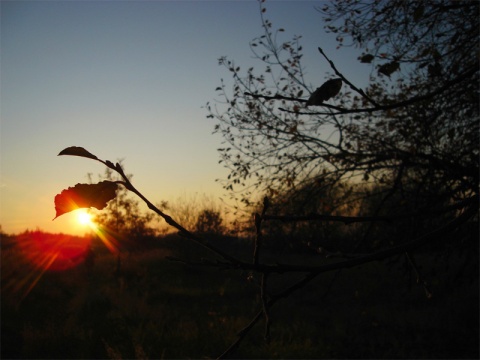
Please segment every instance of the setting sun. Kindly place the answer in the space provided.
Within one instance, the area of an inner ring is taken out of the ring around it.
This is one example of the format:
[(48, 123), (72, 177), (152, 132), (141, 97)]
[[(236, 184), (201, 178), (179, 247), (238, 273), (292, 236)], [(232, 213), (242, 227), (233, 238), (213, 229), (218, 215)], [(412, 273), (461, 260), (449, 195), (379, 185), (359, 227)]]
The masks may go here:
[(78, 223), (84, 226), (89, 226), (93, 225), (92, 218), (92, 217), (89, 213), (84, 210), (80, 210), (79, 212), (78, 210), (77, 219)]

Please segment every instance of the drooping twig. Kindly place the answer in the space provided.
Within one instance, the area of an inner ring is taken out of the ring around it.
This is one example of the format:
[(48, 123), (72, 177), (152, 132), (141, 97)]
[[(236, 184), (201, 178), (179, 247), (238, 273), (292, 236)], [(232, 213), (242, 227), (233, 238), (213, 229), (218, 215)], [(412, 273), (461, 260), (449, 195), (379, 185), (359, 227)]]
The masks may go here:
[(249, 332), (258, 321), (261, 317), (263, 313), (263, 309), (254, 316), (248, 325), (247, 325), (237, 333), (237, 338), (222, 354), (217, 357), (217, 359), (223, 359), (227, 357), (237, 349), (240, 344)]
[[(267, 301), (266, 305), (270, 308), (279, 300), (283, 298), (287, 297), (294, 292), (302, 288), (311, 281), (316, 278), (319, 274), (312, 274), (308, 274), (302, 279), (290, 286), (285, 289), (276, 295), (272, 297)], [(252, 319), (249, 324), (237, 333), (237, 339), (232, 343), (230, 347), (225, 350), (218, 358), (219, 359), (225, 358), (238, 348), (238, 347), (247, 334), (259, 320), (264, 312), (262, 308)]]
[(135, 188), (128, 178), (120, 164), (118, 163), (115, 165), (109, 161), (104, 162), (100, 161), (114, 170), (118, 172), (125, 182), (124, 185), (128, 190), (134, 193), (144, 201), (148, 208), (153, 211), (160, 216), (171, 226), (179, 230), (182, 235), (186, 237), (216, 254), (233, 264), (237, 263), (239, 261), (237, 259), (211, 245), (204, 239), (192, 233), (176, 222), (173, 218), (168, 215), (164, 213), (154, 205), (139, 191)]
[(426, 295), (427, 299), (431, 299), (433, 295), (429, 287), (427, 282), (420, 273), (420, 272), (416, 264), (415, 260), (413, 256), (410, 252), (406, 251), (405, 254), (408, 261), (414, 270), (416, 275), (416, 280), (417, 284), (422, 284), (423, 287)]
[(254, 214), (254, 218), (256, 231), (255, 243), (254, 247), (253, 262), (256, 266), (258, 264), (259, 260), (259, 250), (261, 245), (262, 235), (261, 228), (263, 219), (265, 218), (265, 214), (269, 206), (269, 202), (268, 197), (264, 197), (263, 203), (263, 207), (261, 215), (257, 213)]
[(265, 319), (265, 328), (264, 337), (267, 344), (270, 342), (270, 328), (271, 322), (269, 312), (269, 307), (266, 290), (267, 290), (267, 279), (268, 275), (269, 274), (266, 273), (262, 274), (261, 285), (261, 297), (263, 312)]

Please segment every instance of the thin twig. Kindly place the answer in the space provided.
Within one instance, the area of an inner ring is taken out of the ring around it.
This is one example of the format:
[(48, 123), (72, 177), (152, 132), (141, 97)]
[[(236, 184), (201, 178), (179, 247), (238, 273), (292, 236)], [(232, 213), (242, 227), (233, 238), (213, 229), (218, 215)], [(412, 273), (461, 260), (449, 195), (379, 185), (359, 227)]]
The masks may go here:
[(224, 359), (237, 349), (240, 344), (245, 337), (253, 326), (256, 324), (261, 317), (263, 313), (263, 310), (260, 310), (252, 319), (248, 325), (247, 325), (243, 328), (237, 333), (237, 338), (222, 354), (217, 357), (217, 359)]
[(269, 313), (269, 306), (267, 298), (266, 290), (267, 286), (267, 280), (268, 274), (264, 273), (263, 275), (262, 273), (261, 286), (261, 296), (263, 311), (265, 319), (265, 327), (264, 338), (267, 344), (270, 343), (270, 327), (271, 323)]
[[(348, 109), (328, 104), (322, 104), (321, 106), (336, 110), (338, 112), (297, 112), (282, 108), (279, 108), (280, 110), (297, 114), (310, 115), (338, 115), (364, 113), (370, 113), (395, 109), (412, 105), (422, 101), (431, 99), (441, 94), (453, 86), (466, 78), (473, 76), (478, 70), (477, 68), (473, 67), (454, 79), (446, 82), (438, 89), (429, 93), (412, 97), (409, 99), (402, 101), (381, 105), (377, 103), (369, 97), (360, 89), (351, 84), (341, 73), (337, 73), (350, 87), (361, 94), (373, 104), (373, 107)], [(301, 102), (306, 102), (307, 100), (289, 97), (285, 97), (280, 95), (269, 96), (247, 93), (244, 94), (258, 99), (259, 98), (270, 100), (280, 99)]]
[(333, 70), (334, 70), (335, 74), (341, 78), (343, 82), (344, 82), (350, 86), (350, 88), (358, 93), (366, 99), (372, 104), (376, 107), (379, 107), (379, 104), (377, 103), (371, 98), (362, 90), (351, 83), (343, 74), (338, 71), (335, 65), (332, 60), (331, 61), (320, 47), (318, 47), (318, 50), (327, 61), (330, 65)]
[(406, 251), (405, 254), (407, 258), (409, 263), (412, 267), (414, 269), (416, 276), (416, 280), (417, 284), (422, 284), (423, 287), (426, 295), (427, 299), (431, 299), (433, 295), (429, 288), (427, 281), (424, 279), (419, 270), (416, 264), (415, 260), (413, 256), (410, 252)]
[[(179, 230), (182, 235), (202, 246), (206, 248), (212, 252), (222, 257), (233, 264), (237, 263), (239, 261), (237, 259), (216, 248), (208, 243), (207, 241), (200, 237), (192, 233), (176, 222), (173, 218), (168, 215), (164, 213), (154, 205), (141, 193), (136, 189), (130, 181), (119, 163), (117, 163), (113, 168), (116, 171), (121, 175), (125, 182), (124, 186), (130, 191), (134, 193), (143, 200), (149, 209), (153, 211), (160, 216), (171, 226)], [(105, 162), (101, 162), (112, 168), (113, 163), (109, 162), (110, 161)]]
[(307, 102), (307, 99), (302, 99), (293, 97), (289, 97), (278, 94), (271, 96), (255, 94), (248, 92), (244, 92), (244, 95), (249, 96), (250, 96), (256, 99), (275, 100), (286, 100), (300, 102)]
[(255, 243), (254, 247), (253, 262), (256, 266), (259, 262), (259, 251), (261, 244), (262, 238), (262, 234), (261, 230), (262, 222), (265, 217), (265, 214), (269, 206), (269, 202), (268, 197), (264, 197), (263, 203), (263, 207), (261, 215), (257, 213), (254, 214), (254, 218), (256, 231)]
[[(218, 358), (219, 359), (225, 358), (233, 352), (240, 344), (247, 334), (259, 320), (264, 313), (263, 308), (252, 318), (249, 324), (237, 333), (238, 338), (232, 343), (230, 347), (225, 350)], [(270, 299), (267, 303), (267, 307), (272, 307), (277, 301), (283, 298), (287, 297), (292, 293), (302, 288), (316, 277), (319, 274), (307, 274), (305, 277), (296, 283), (290, 286), (286, 289)]]

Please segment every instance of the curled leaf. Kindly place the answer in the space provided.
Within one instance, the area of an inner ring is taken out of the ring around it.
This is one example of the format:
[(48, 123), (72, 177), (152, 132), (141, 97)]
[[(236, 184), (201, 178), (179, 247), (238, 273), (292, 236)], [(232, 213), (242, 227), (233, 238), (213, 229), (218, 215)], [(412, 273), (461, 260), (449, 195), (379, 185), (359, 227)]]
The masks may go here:
[(387, 76), (390, 76), (391, 74), (399, 69), (400, 65), (398, 62), (394, 61), (393, 62), (387, 63), (380, 66), (378, 72)]
[(66, 155), (77, 156), (98, 160), (97, 156), (94, 155), (89, 152), (82, 147), (72, 146), (67, 148), (66, 148), (59, 153), (58, 156), (62, 155)]
[(374, 59), (374, 55), (370, 54), (365, 54), (367, 55), (363, 55), (360, 59), (360, 62), (363, 63), (372, 63), (370, 62)]
[(115, 198), (118, 185), (117, 183), (110, 181), (103, 181), (96, 184), (77, 184), (73, 187), (69, 187), (69, 188), (56, 195), (54, 200), (56, 213), (55, 219), (64, 214), (80, 208), (88, 208), (93, 207), (100, 210), (106, 207), (109, 201)]
[(332, 79), (327, 81), (320, 87), (315, 90), (307, 101), (305, 106), (314, 105), (321, 105), (325, 101), (337, 95), (340, 91), (342, 85), (342, 81), (339, 77), (335, 79)]

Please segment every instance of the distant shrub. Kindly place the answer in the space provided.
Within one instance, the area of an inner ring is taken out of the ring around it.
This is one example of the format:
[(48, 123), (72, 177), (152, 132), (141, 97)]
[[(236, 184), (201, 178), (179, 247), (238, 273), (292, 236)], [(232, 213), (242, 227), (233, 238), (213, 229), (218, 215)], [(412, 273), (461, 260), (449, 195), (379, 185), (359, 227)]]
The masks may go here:
[(222, 216), (218, 211), (208, 209), (204, 209), (199, 213), (195, 227), (196, 231), (202, 233), (223, 233), (224, 230)]

